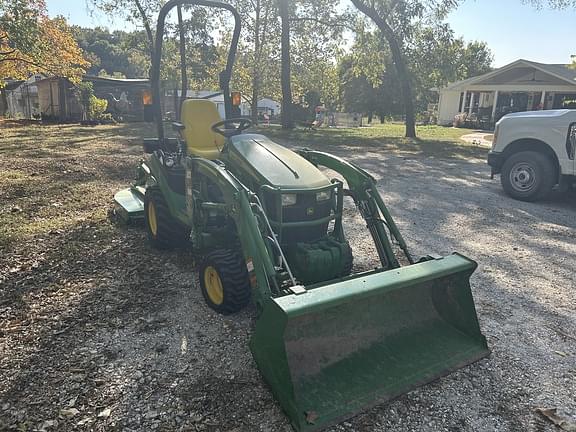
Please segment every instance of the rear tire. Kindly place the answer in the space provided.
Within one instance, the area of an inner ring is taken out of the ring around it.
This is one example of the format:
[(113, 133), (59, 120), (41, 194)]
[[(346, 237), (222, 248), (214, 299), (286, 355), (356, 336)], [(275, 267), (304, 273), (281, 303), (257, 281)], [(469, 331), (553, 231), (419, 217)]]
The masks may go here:
[(552, 161), (549, 157), (541, 153), (532, 151), (525, 151), (516, 153), (507, 158), (502, 168), (501, 177), (501, 183), (504, 190), (511, 197), (518, 200), (532, 202), (542, 199), (550, 193), (557, 179), (556, 170)]
[(199, 266), (199, 277), (201, 290), (204, 298), (208, 306), (217, 312), (225, 315), (237, 312), (244, 308), (249, 303), (251, 295), (251, 288), (249, 280), (248, 273), (244, 260), (237, 252), (225, 249), (220, 249), (208, 254), (202, 261)]
[(168, 206), (160, 190), (156, 188), (147, 188), (144, 199), (144, 216), (148, 239), (152, 246), (158, 249), (167, 249), (184, 246), (190, 235), (190, 229), (182, 224), (171, 216)]

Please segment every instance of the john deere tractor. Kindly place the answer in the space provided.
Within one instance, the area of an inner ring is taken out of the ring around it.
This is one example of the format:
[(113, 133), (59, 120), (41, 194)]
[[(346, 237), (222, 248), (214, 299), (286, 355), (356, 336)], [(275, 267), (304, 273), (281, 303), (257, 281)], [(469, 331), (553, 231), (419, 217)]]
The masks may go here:
[[(349, 417), (367, 407), (393, 398), (490, 354), (478, 323), (469, 282), (477, 263), (459, 254), (442, 257), (427, 256), (417, 259), (411, 255), (378, 190), (374, 179), (363, 169), (330, 154), (309, 150), (293, 151), (260, 134), (248, 133), (251, 120), (231, 117), (234, 110), (229, 85), (240, 29), (240, 16), (230, 4), (206, 0), (169, 0), (160, 11), (156, 36), (156, 52), (151, 69), (153, 100), (158, 137), (144, 140), (144, 151), (150, 156), (138, 167), (138, 177), (132, 186), (115, 194), (117, 213), (127, 221), (143, 218), (151, 245), (162, 249), (187, 245), (196, 253), (200, 288), (208, 306), (223, 315), (237, 312), (253, 301), (258, 315), (249, 345), (259, 369), (297, 431), (316, 431)], [(226, 68), (219, 76), (225, 103), (225, 119), (221, 119), (215, 103), (201, 99), (187, 99), (184, 85), (179, 120), (173, 124), (177, 137), (169, 138), (165, 133), (160, 101), (160, 66), (166, 15), (176, 6), (197, 5), (228, 10), (236, 21)], [(344, 197), (351, 197), (375, 244), (380, 264), (379, 268), (351, 275), (353, 256), (343, 229)], [(341, 180), (327, 178), (321, 167), (337, 172)]]

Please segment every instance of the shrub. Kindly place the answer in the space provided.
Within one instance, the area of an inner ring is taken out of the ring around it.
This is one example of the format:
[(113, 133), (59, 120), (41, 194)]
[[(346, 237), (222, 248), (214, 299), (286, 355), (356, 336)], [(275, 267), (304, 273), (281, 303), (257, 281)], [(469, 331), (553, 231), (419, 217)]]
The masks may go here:
[(89, 99), (87, 114), (89, 120), (98, 120), (102, 119), (106, 110), (108, 105), (108, 101), (104, 99), (98, 99), (95, 95), (91, 95)]

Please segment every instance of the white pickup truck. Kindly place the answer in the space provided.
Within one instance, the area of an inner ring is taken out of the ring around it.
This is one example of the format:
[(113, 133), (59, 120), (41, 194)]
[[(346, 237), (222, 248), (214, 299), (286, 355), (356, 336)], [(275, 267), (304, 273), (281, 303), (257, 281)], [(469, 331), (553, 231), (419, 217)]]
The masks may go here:
[(526, 201), (536, 201), (548, 195), (554, 186), (566, 187), (576, 183), (576, 166), (575, 162), (576, 140), (576, 110), (549, 110), (547, 111), (533, 111), (510, 114), (503, 117), (496, 126), (492, 148), (488, 155), (488, 162), (492, 170), (492, 175), (501, 173), (501, 184), (506, 193), (516, 199)]

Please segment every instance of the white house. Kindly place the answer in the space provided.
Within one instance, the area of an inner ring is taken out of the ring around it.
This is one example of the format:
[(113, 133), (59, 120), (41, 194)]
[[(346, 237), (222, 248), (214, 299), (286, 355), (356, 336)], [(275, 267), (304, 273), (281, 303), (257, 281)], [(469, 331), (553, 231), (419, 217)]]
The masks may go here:
[(450, 84), (446, 87), (440, 90), (438, 109), (438, 124), (451, 126), (457, 113), (465, 113), (475, 116), (478, 120), (487, 125), (492, 125), (507, 113), (534, 110), (547, 109), (576, 108), (576, 70), (568, 65), (558, 64), (544, 64), (521, 59), (486, 74)]
[(258, 114), (266, 114), (270, 116), (276, 116), (280, 115), (281, 111), (281, 104), (269, 98), (263, 98), (258, 101), (257, 106)]

